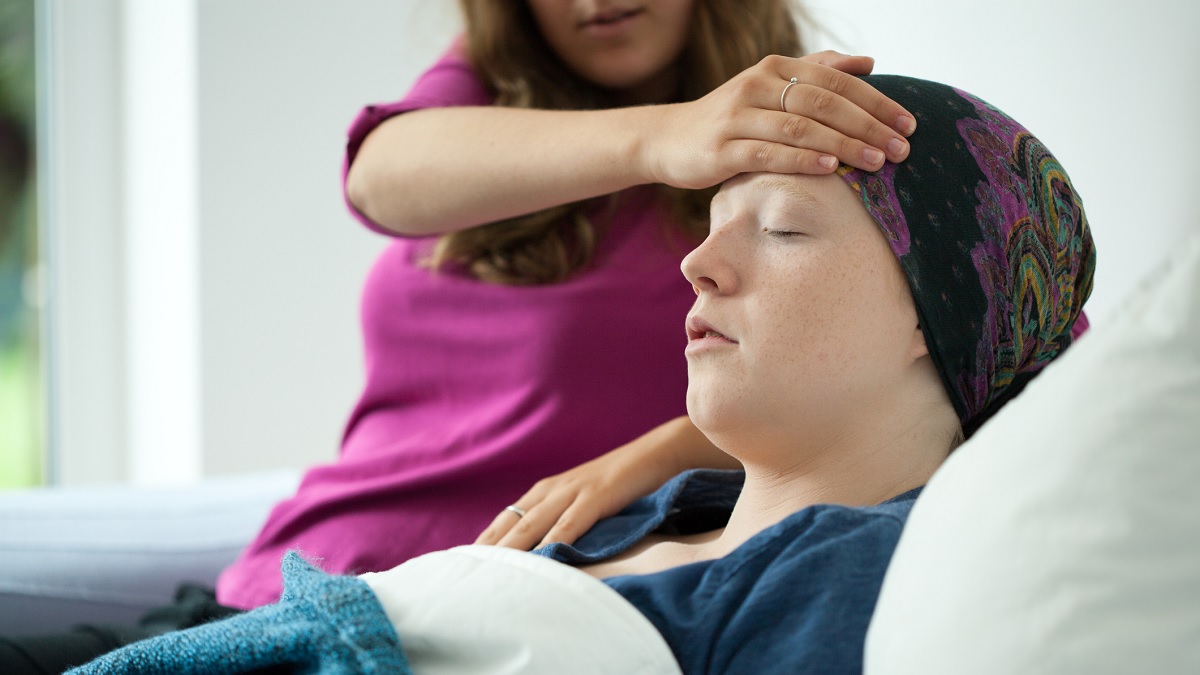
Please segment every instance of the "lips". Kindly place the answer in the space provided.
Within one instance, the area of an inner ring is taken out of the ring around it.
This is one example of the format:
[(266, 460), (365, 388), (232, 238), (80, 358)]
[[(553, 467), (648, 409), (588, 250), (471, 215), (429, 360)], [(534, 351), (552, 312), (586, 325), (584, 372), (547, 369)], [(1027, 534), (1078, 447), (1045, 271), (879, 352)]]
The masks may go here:
[(600, 11), (580, 23), (578, 27), (585, 28), (591, 26), (604, 26), (614, 24), (637, 15), (644, 11), (642, 8), (610, 8)]
[(685, 326), (687, 331), (689, 343), (698, 340), (709, 338), (713, 338), (737, 344), (737, 341), (727, 336), (702, 317), (696, 315), (688, 316)]

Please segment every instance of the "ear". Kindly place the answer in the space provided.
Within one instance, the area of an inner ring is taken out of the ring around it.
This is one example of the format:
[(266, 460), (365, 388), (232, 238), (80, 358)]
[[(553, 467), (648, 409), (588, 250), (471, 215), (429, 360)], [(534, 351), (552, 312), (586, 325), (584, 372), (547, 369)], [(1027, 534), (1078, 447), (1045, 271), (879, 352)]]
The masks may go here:
[(909, 357), (914, 361), (926, 356), (930, 353), (926, 343), (924, 333), (918, 323), (912, 331), (910, 342)]

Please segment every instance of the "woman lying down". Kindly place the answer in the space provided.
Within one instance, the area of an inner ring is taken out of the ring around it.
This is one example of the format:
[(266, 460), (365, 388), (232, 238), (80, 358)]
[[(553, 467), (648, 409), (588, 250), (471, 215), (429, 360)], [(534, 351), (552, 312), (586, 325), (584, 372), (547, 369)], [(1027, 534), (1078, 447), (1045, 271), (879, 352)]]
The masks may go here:
[(211, 624), (134, 644), (78, 669), (82, 673), (248, 672), (273, 666), (305, 672), (372, 672), (853, 673), (861, 670), (864, 637), (883, 575), (910, 508), (928, 479), (956, 445), (1067, 346), (1091, 287), (1094, 253), (1082, 206), (1062, 168), (1041, 143), (1007, 116), (970, 95), (933, 82), (879, 75), (869, 82), (917, 115), (909, 159), (872, 174), (846, 168), (827, 177), (744, 174), (726, 182), (711, 204), (711, 234), (681, 265), (699, 296), (687, 319), (688, 411), (698, 428), (744, 465), (744, 472), (689, 471), (591, 530), (574, 545), (553, 544), (532, 552), (470, 545), (414, 559), (389, 571), (353, 577), (329, 576), (293, 552), (284, 560), (285, 592), (279, 603)]

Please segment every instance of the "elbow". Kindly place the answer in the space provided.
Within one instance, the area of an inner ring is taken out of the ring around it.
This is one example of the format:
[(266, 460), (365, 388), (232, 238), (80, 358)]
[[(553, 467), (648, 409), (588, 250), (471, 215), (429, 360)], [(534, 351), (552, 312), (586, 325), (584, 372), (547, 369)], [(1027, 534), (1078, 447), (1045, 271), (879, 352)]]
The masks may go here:
[(344, 190), (346, 199), (350, 206), (361, 214), (370, 217), (369, 200), (369, 192), (360, 173), (357, 168), (359, 164), (351, 164), (345, 178)]
[(403, 206), (407, 200), (393, 189), (389, 191), (371, 172), (363, 167), (361, 162), (353, 162), (347, 173), (345, 183), (345, 193), (348, 203), (360, 214), (376, 225), (401, 236), (418, 236), (425, 233), (420, 229), (419, 220), (415, 214), (406, 212)]
[(368, 179), (360, 168), (361, 162), (356, 162), (351, 164), (346, 175), (344, 188), (347, 201), (356, 211), (374, 222), (379, 222), (372, 198), (372, 190)]
[(379, 193), (369, 172), (362, 168), (363, 162), (358, 161), (351, 164), (347, 173), (345, 181), (345, 193), (348, 203), (359, 213), (374, 223), (386, 226), (385, 221), (390, 219), (385, 218), (386, 214), (380, 212), (378, 197)]

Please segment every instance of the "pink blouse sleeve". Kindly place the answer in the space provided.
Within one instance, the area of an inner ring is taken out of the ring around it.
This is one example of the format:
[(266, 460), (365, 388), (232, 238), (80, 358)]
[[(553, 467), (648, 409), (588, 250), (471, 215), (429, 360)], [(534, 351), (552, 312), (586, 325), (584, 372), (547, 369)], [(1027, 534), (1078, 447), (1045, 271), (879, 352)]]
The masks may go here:
[(462, 49), (460, 37), (432, 67), (419, 77), (404, 98), (396, 102), (366, 106), (359, 113), (349, 128), (345, 157), (342, 169), (343, 194), (347, 207), (354, 216), (371, 230), (390, 236), (400, 236), (370, 220), (351, 204), (345, 192), (345, 182), (348, 171), (365, 137), (380, 124), (391, 117), (414, 110), (439, 107), (490, 105), (494, 100), (469, 64)]

